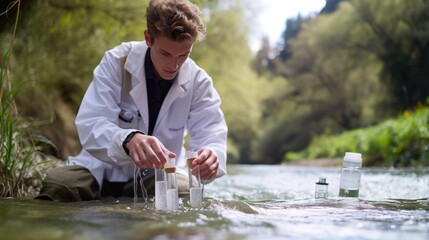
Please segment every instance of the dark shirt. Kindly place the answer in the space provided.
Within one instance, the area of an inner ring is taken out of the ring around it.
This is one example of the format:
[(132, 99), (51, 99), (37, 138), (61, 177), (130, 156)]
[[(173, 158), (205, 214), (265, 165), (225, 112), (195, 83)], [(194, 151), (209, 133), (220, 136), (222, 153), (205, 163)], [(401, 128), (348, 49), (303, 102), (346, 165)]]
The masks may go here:
[(166, 80), (157, 78), (155, 74), (154, 66), (151, 60), (150, 55), (150, 47), (145, 56), (145, 71), (147, 88), (147, 92), (149, 115), (149, 124), (148, 135), (152, 135), (159, 112), (161, 108), (163, 102), (167, 94), (175, 79), (171, 80)]

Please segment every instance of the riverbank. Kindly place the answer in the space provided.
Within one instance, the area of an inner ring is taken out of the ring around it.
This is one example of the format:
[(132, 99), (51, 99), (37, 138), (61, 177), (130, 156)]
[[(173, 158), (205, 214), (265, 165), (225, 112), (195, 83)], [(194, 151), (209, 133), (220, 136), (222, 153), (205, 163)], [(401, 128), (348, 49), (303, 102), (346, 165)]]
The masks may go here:
[(285, 163), (283, 163), (283, 165), (296, 166), (318, 167), (334, 167), (341, 166), (342, 160), (341, 158), (321, 158), (317, 159), (305, 159), (297, 160)]

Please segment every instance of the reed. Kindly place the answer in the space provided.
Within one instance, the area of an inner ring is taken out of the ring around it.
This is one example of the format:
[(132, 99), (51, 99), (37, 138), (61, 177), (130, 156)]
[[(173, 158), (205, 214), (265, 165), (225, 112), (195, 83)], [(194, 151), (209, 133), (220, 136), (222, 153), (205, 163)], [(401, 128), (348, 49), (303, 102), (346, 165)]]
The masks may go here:
[[(19, 116), (15, 105), (14, 100), (23, 88), (22, 85), (11, 86), (11, 83), (8, 78), (8, 67), (6, 65), (1, 68), (0, 83), (1, 94), (0, 103), (1, 114), (0, 117), (0, 196), (5, 197), (20, 196), (24, 194), (25, 190), (25, 184), (27, 172), (26, 170), (32, 165), (31, 158), (33, 147), (26, 135), (26, 128), (24, 123)], [(5, 63), (8, 63), (8, 52), (5, 57)]]
[(8, 48), (3, 57), (3, 62), (0, 62), (0, 145), (0, 197), (18, 197), (36, 194), (40, 188), (43, 175), (47, 168), (55, 164), (48, 158), (41, 153), (40, 148), (35, 144), (44, 137), (32, 135), (30, 131), (32, 126), (32, 121), (20, 116), (15, 101), (18, 95), (22, 93), (26, 86), (24, 81), (16, 81), (12, 82), (8, 74), (10, 53), (12, 48), (18, 22), (20, 1), (13, 1), (8, 10), (17, 5), (18, 12), (12, 34), (11, 41)]

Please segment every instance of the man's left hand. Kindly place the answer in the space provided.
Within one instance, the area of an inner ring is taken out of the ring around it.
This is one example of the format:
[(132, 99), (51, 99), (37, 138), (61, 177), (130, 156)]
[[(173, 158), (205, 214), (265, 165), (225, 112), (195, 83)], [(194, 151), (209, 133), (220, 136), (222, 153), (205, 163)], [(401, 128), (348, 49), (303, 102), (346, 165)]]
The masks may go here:
[(218, 159), (216, 153), (210, 148), (203, 148), (199, 150), (198, 151), (198, 155), (195, 159), (192, 164), (193, 168), (198, 165), (199, 165), (200, 174), (201, 180), (210, 180), (212, 179), (216, 176), (219, 165)]

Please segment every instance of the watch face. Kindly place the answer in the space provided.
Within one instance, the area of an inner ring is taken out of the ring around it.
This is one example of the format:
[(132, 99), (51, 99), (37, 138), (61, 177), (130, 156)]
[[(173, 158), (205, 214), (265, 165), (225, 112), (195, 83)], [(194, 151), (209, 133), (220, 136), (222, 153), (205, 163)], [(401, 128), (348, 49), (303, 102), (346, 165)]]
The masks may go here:
[(134, 131), (136, 132), (132, 132), (124, 139), (126, 140), (124, 140), (122, 145), (124, 150), (125, 150), (126, 154), (129, 155), (129, 149), (125, 146), (127, 142), (128, 143), (136, 133), (142, 133), (138, 131)]
[(133, 132), (131, 133), (126, 137), (125, 142), (129, 142), (134, 135), (136, 133)]
[(132, 138), (137, 132), (133, 132), (129, 134), (124, 141), (125, 142), (129, 142)]

